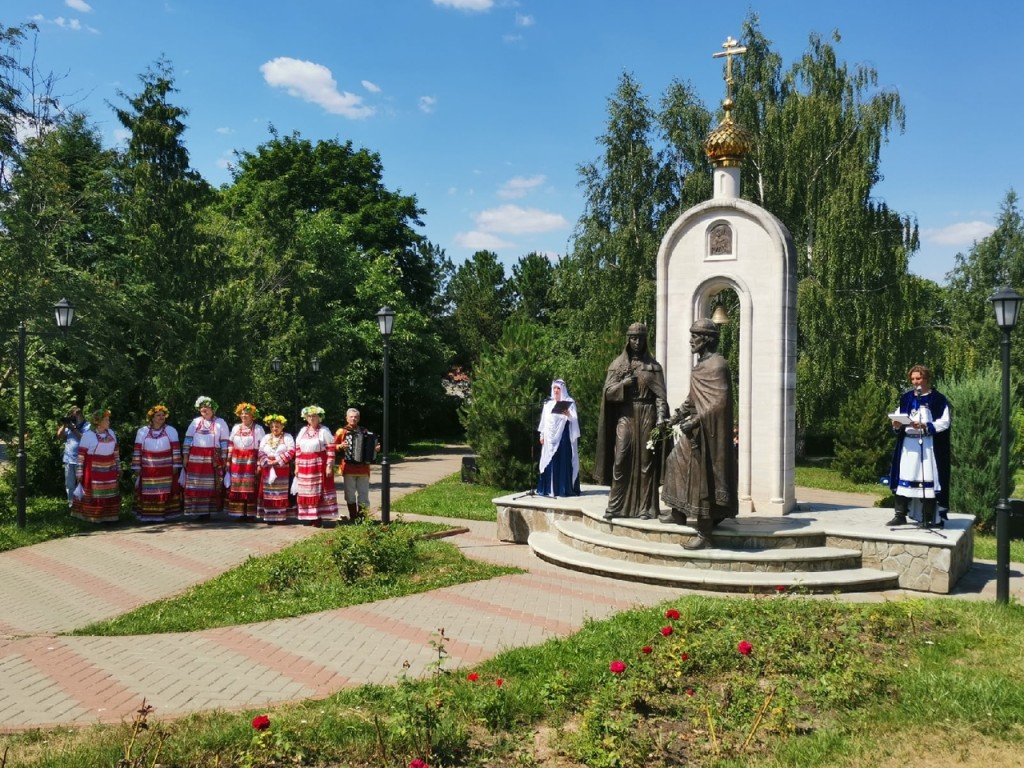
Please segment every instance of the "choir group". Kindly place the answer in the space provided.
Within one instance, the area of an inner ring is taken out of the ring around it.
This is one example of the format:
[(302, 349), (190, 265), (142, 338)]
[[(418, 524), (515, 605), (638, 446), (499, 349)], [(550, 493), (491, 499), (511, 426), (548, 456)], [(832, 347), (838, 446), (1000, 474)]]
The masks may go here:
[[(140, 521), (159, 522), (180, 518), (203, 519), (224, 511), (231, 518), (283, 522), (295, 519), (317, 526), (324, 520), (338, 520), (339, 514), (334, 474), (336, 456), (340, 457), (338, 469), (344, 478), (349, 520), (363, 516), (368, 505), (368, 482), (375, 438), (358, 424), (359, 411), (349, 408), (346, 425), (333, 434), (321, 423), (325, 410), (313, 404), (301, 410), (305, 423), (295, 436), (286, 432), (286, 418), (277, 414), (266, 415), (261, 426), (257, 407), (244, 401), (233, 410), (238, 421), (231, 429), (223, 419), (216, 416), (217, 403), (203, 395), (194, 402), (200, 414), (191, 421), (181, 441), (178, 431), (168, 423), (168, 407), (156, 404), (147, 413), (148, 423), (136, 432), (131, 464), (133, 476), (133, 512)], [(110, 426), (110, 411), (93, 412), (89, 429), (82, 430), (70, 510), (73, 516), (96, 523), (117, 521), (121, 507), (119, 441)], [(362, 450), (362, 438), (370, 435), (369, 455)]]

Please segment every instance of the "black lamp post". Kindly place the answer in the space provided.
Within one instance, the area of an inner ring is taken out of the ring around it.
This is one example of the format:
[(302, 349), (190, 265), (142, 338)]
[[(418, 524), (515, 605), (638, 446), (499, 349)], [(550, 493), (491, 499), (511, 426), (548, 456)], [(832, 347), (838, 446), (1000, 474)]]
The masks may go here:
[[(18, 447), (16, 458), (16, 524), (19, 529), (26, 528), (26, 511), (27, 457), (24, 446), (26, 430), (25, 385), (26, 349), (27, 336), (53, 336), (48, 332), (31, 332), (26, 329), (25, 321), (20, 321), (17, 332), (18, 344)], [(53, 306), (54, 308), (56, 323), (61, 332), (67, 331), (73, 321), (76, 307), (65, 298)]]
[(376, 315), (378, 320), (380, 332), (383, 339), (384, 354), (383, 375), (383, 425), (381, 471), (382, 484), (381, 501), (381, 523), (387, 525), (390, 521), (390, 474), (389, 451), (389, 340), (392, 333), (395, 313), (390, 307), (384, 305)]
[(998, 603), (1007, 603), (1009, 598), (1009, 565), (1010, 557), (1009, 524), (1010, 505), (1009, 500), (1009, 471), (1010, 399), (1009, 393), (1010, 345), (1010, 335), (1018, 321), (1022, 297), (1010, 287), (1002, 287), (988, 299), (993, 303), (997, 324), (1003, 332), (1001, 347), (1002, 370), (1001, 437), (1000, 479), (1000, 497), (996, 506), (996, 537), (997, 541), (996, 598)]

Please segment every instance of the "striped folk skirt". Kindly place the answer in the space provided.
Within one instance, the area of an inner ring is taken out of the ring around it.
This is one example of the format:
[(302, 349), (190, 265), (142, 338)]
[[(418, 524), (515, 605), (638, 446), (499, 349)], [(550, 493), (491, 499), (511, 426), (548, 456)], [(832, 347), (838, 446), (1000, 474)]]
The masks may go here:
[(161, 522), (181, 517), (181, 496), (173, 460), (172, 450), (143, 452), (141, 456), (140, 472), (133, 500), (134, 513), (137, 519), (144, 522)]
[[(266, 522), (285, 522), (290, 519), (296, 519), (296, 510), (291, 501), (290, 492), (290, 472), (288, 466), (264, 467), (261, 471), (257, 510), (257, 517)], [(270, 480), (272, 468), (274, 475), (274, 479)]]
[(232, 448), (231, 459), (229, 466), (231, 484), (226, 494), (225, 501), (225, 507), (227, 514), (231, 517), (257, 517), (257, 450)]
[(334, 520), (338, 517), (337, 494), (333, 475), (325, 476), (325, 469), (327, 465), (327, 452), (314, 454), (298, 454), (296, 459), (298, 520), (305, 521), (328, 519)]
[(221, 507), (222, 491), (222, 476), (219, 470), (219, 449), (214, 447), (192, 447), (189, 454), (184, 492), (185, 517), (200, 517), (218, 513)]
[(71, 516), (93, 523), (116, 522), (119, 518), (121, 500), (119, 486), (119, 458), (116, 452), (109, 455), (87, 454), (84, 462), (82, 483), (84, 494), (82, 498), (73, 500)]

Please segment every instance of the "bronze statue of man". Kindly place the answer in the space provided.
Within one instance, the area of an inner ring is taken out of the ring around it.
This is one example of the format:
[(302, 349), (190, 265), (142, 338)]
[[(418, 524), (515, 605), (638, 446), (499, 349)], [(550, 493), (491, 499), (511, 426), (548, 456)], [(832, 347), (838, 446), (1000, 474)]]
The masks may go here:
[(659, 510), (658, 493), (661, 460), (659, 450), (649, 450), (647, 446), (652, 428), (668, 419), (663, 368), (648, 351), (646, 326), (636, 322), (628, 328), (626, 348), (608, 366), (600, 412), (594, 474), (597, 484), (610, 485), (608, 504), (604, 517), (609, 520), (618, 517), (656, 519)]
[(737, 515), (737, 462), (733, 444), (733, 408), (730, 370), (724, 357), (717, 352), (719, 329), (710, 319), (699, 319), (691, 327), (690, 350), (699, 357), (691, 373), (689, 394), (672, 419), (672, 425), (678, 424), (682, 433), (666, 460), (662, 499), (672, 510), (671, 517), (661, 517), (662, 521), (685, 524), (690, 517), (698, 533), (684, 546), (689, 549), (699, 549), (710, 544), (712, 527), (720, 521)]

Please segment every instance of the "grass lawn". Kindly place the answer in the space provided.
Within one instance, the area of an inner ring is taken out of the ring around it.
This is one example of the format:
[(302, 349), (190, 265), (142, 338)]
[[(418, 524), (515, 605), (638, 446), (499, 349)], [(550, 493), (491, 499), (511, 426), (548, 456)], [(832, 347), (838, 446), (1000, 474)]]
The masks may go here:
[(537, 647), (510, 650), (472, 669), (450, 669), (444, 645), (462, 638), (435, 635), (436, 671), (428, 679), (347, 690), (325, 699), (260, 711), (202, 714), (167, 723), (148, 715), (145, 729), (129, 724), (0, 736), (0, 754), (7, 750), (8, 765), (65, 768), (99, 765), (150, 766), (309, 766), (357, 768), (405, 768), (420, 759), (433, 768), (665, 768), (682, 765), (703, 767), (886, 768), (953, 765), (1016, 768), (1024, 748), (1024, 614), (1022, 606), (934, 599), (864, 604), (785, 593), (760, 599), (683, 597), (656, 608), (628, 611)]
[(249, 558), (245, 563), (176, 597), (151, 603), (117, 618), (78, 629), (74, 635), (133, 635), (168, 632), (184, 632), (284, 618), (422, 592), (511, 573), (519, 573), (518, 569), (491, 565), (465, 558), (456, 546), (442, 539), (430, 540), (418, 539), (422, 535), (445, 530), (449, 527), (430, 523), (396, 523), (384, 528), (371, 523), (334, 528), (269, 555)]
[[(38, 497), (28, 499), (26, 505), (26, 526), (24, 530), (16, 527), (16, 515), (13, 499), (10, 508), (0, 507), (0, 552), (40, 543), (52, 539), (62, 538), (88, 532), (95, 532), (106, 526), (82, 521), (71, 517), (64, 498)], [(134, 518), (123, 509), (119, 526), (131, 526), (137, 524)]]
[(392, 510), (399, 514), (411, 514), (448, 517), (469, 520), (496, 521), (496, 510), (491, 500), (496, 497), (513, 493), (513, 491), (475, 483), (461, 483), (461, 473), (454, 473), (441, 481), (392, 502)]

